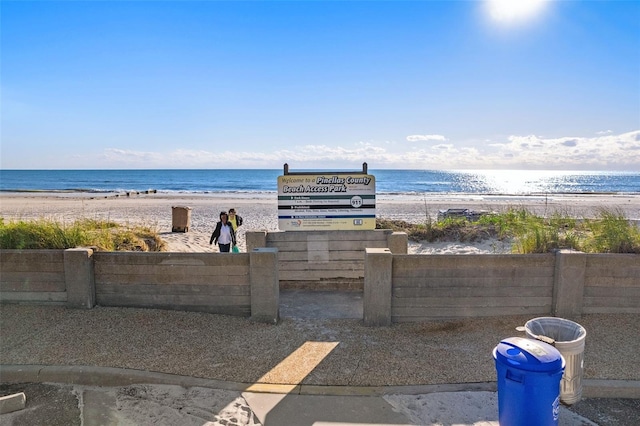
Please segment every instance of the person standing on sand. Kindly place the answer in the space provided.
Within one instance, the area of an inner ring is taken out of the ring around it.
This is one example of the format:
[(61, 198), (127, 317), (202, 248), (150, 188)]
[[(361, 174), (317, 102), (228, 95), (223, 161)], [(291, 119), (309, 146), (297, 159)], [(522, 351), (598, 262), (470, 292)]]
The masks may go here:
[(232, 225), (228, 220), (227, 212), (223, 211), (220, 214), (220, 221), (217, 222), (216, 227), (210, 238), (210, 245), (217, 242), (220, 253), (226, 252), (230, 252), (232, 246), (236, 246), (236, 238), (234, 229)]
[(236, 214), (235, 209), (230, 207), (229, 212), (229, 216), (228, 220), (232, 225), (235, 232), (237, 232), (238, 227), (242, 225), (243, 221), (242, 217)]

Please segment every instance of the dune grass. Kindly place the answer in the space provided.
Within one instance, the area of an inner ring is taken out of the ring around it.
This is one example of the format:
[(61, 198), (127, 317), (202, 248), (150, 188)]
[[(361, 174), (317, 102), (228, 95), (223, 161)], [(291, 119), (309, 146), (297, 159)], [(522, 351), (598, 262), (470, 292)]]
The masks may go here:
[(5, 222), (4, 218), (0, 218), (0, 249), (64, 249), (78, 247), (93, 247), (100, 251), (164, 251), (166, 246), (157, 232), (148, 227), (140, 226), (128, 227), (113, 222), (88, 219), (81, 219), (69, 224), (64, 224), (53, 220), (41, 219), (30, 221), (19, 220)]
[(600, 220), (589, 220), (585, 221), (585, 225), (591, 230), (592, 236), (582, 247), (583, 251), (594, 252), (625, 253), (640, 253), (640, 229), (636, 226), (631, 225), (623, 213), (618, 210), (614, 210), (602, 209), (599, 214)]
[[(513, 241), (513, 252), (518, 253), (545, 253), (559, 249), (571, 249), (589, 253), (640, 253), (640, 228), (630, 222), (621, 211), (614, 209), (600, 209), (596, 218), (577, 219), (565, 214), (555, 214), (549, 217), (538, 216), (523, 208), (511, 208), (501, 213), (482, 215), (479, 220), (471, 222), (463, 218), (450, 218), (440, 221), (433, 220), (427, 215), (424, 223), (414, 224), (399, 220), (376, 219), (376, 228), (406, 232), (411, 241), (450, 241), (471, 242), (494, 238)], [(127, 226), (105, 220), (81, 219), (69, 224), (46, 219), (7, 221), (0, 217), (0, 249), (62, 249), (78, 247), (93, 247), (101, 251), (166, 251), (166, 245), (156, 230), (143, 226)]]
[(549, 217), (538, 216), (523, 208), (511, 208), (502, 213), (482, 215), (478, 221), (471, 222), (463, 218), (450, 218), (440, 221), (434, 221), (427, 216), (424, 224), (413, 224), (403, 221), (377, 220), (376, 228), (407, 232), (411, 241), (455, 241), (468, 242), (479, 241), (490, 238), (509, 239), (513, 240), (513, 249), (515, 253), (545, 253), (559, 249), (571, 249), (589, 253), (640, 253), (640, 229), (629, 221), (620, 210), (612, 209), (600, 209), (596, 218), (590, 219), (577, 219), (568, 215), (556, 214)]

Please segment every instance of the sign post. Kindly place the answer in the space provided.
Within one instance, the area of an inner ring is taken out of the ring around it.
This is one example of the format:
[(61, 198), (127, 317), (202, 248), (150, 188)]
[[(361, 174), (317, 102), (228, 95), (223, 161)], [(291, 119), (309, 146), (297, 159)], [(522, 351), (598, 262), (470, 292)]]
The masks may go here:
[(363, 163), (363, 170), (354, 172), (343, 171), (329, 172), (289, 172), (288, 165), (284, 164), (284, 175), (278, 177), (278, 221), (279, 229), (284, 231), (335, 230), (368, 230), (375, 229), (375, 177), (367, 173), (367, 163)]

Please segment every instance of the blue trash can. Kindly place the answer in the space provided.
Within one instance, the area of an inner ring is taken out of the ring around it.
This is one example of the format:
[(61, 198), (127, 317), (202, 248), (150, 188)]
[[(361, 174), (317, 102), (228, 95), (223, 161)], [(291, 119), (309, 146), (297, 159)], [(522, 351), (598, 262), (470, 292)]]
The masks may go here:
[(497, 373), (499, 420), (500, 426), (522, 426), (526, 425), (537, 426), (558, 425), (560, 402), (560, 384), (565, 366), (565, 361), (559, 351), (549, 344), (536, 340), (517, 337), (511, 337), (501, 341), (493, 350)]

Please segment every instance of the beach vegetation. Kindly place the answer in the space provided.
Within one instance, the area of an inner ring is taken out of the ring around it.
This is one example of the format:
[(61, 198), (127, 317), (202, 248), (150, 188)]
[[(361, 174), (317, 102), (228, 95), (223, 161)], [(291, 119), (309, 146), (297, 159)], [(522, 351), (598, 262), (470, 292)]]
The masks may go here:
[(390, 229), (394, 231), (399, 231), (406, 232), (410, 240), (415, 241), (426, 241), (430, 242), (441, 241), (457, 241), (468, 242), (481, 241), (486, 239), (499, 237), (497, 227), (492, 224), (481, 224), (474, 222), (470, 222), (462, 218), (448, 218), (442, 221), (433, 221), (431, 220), (424, 224), (416, 224), (401, 220), (392, 220), (377, 218), (376, 223), (376, 229)]
[(567, 213), (555, 213), (547, 217), (536, 215), (525, 208), (513, 207), (502, 212), (483, 215), (473, 222), (463, 217), (448, 218), (437, 221), (430, 219), (421, 224), (415, 224), (400, 220), (377, 219), (376, 228), (407, 232), (409, 240), (420, 242), (452, 241), (469, 242), (480, 241), (493, 238), (502, 241), (512, 241), (512, 252), (521, 254), (538, 253), (545, 253), (560, 249), (570, 249), (590, 253), (640, 253), (640, 228), (627, 219), (620, 210), (603, 208), (598, 211), (595, 218), (581, 219)]
[(604, 208), (599, 211), (598, 220), (585, 220), (584, 226), (590, 230), (592, 237), (585, 242), (583, 249), (590, 252), (619, 253), (640, 253), (640, 228), (631, 223), (619, 209), (606, 209)]
[(86, 219), (80, 219), (68, 224), (53, 220), (46, 219), (7, 221), (0, 217), (0, 249), (65, 249), (79, 247), (91, 247), (99, 251), (165, 251), (166, 245), (156, 231), (148, 227), (142, 226), (128, 226), (109, 221)]

